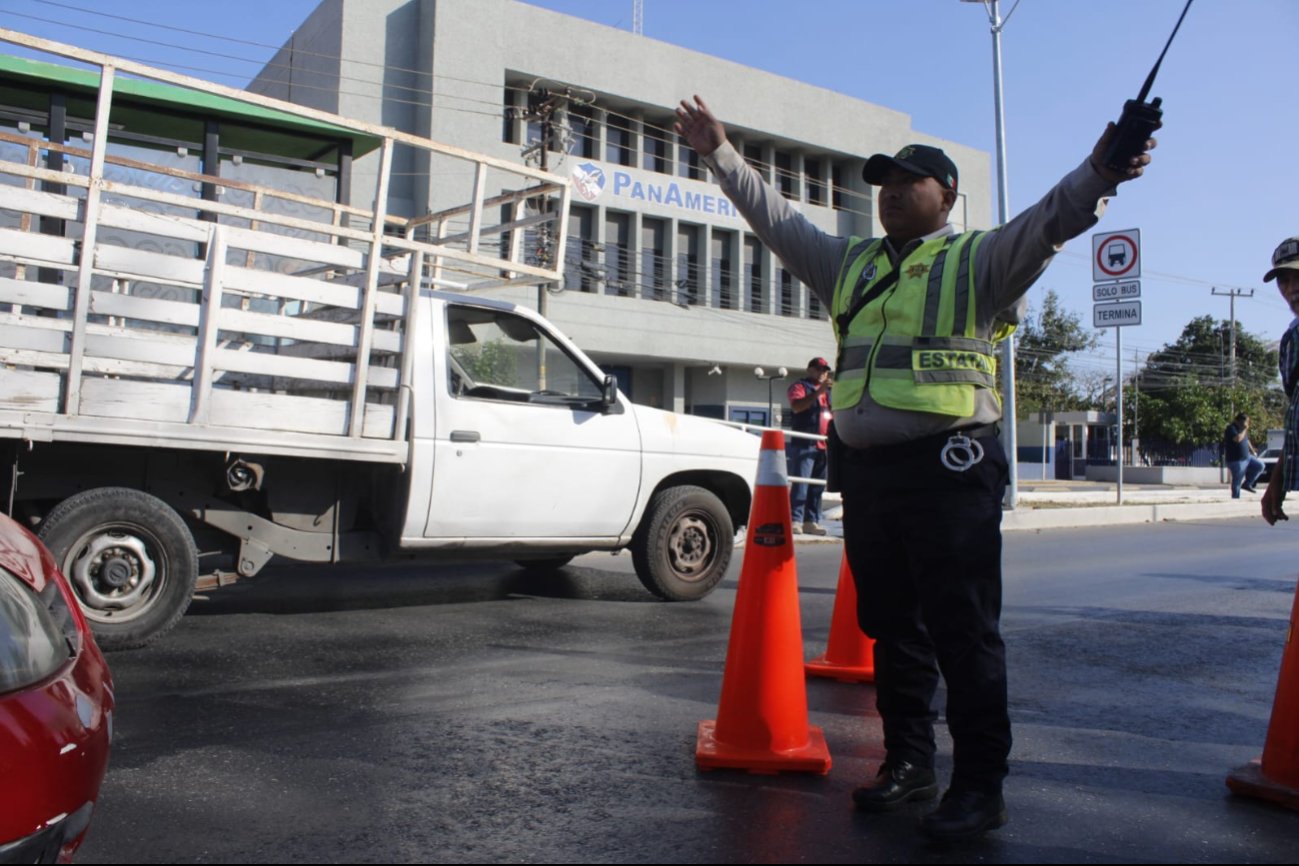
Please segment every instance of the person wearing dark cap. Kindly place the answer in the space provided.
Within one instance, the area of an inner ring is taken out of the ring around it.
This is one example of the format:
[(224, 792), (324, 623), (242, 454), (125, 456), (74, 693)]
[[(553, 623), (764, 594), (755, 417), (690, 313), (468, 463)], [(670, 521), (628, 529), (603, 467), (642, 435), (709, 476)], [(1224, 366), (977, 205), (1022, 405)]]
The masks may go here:
[(1279, 348), (1279, 366), (1283, 387), (1288, 399), (1288, 406), (1284, 423), (1285, 436), (1282, 453), (1270, 476), (1261, 504), (1262, 514), (1269, 525), (1274, 525), (1279, 520), (1289, 520), (1282, 508), (1287, 492), (1299, 486), (1299, 236), (1288, 238), (1277, 247), (1272, 256), (1272, 267), (1264, 276), (1265, 283), (1276, 279), (1279, 292), (1295, 316), (1282, 337)]
[(853, 792), (859, 809), (882, 812), (937, 796), (933, 701), (941, 673), (947, 687), (946, 721), (954, 743), (953, 774), (939, 807), (921, 820), (922, 832), (939, 839), (964, 839), (1000, 826), (1008, 820), (1002, 793), (1011, 742), (1003, 642), (999, 632), (1001, 601), (1001, 504), (1008, 465), (996, 434), (1002, 408), (996, 388), (996, 342), (1008, 336), (1026, 309), (1025, 294), (1063, 244), (1093, 226), (1118, 184), (1140, 176), (1149, 162), (1153, 139), (1119, 171), (1105, 166), (1104, 154), (1115, 130), (1111, 123), (1085, 160), (1034, 205), (992, 231), (956, 231), (947, 218), (958, 200), (959, 171), (942, 149), (919, 143), (867, 159), (862, 176), (873, 186), (883, 238), (834, 237), (814, 226), (740, 157), (706, 104), (697, 96), (678, 105), (676, 129), (701, 156), (753, 231), (830, 312), (838, 348), (831, 402), (838, 448), (831, 452), (832, 471), (843, 497), (845, 550), (857, 589), (861, 630), (874, 639), (877, 706), (883, 725), (886, 757), (874, 780)]
[[(830, 392), (832, 383), (829, 364), (823, 357), (815, 357), (807, 364), (807, 375), (787, 388), (787, 399), (792, 410), (791, 427), (792, 432), (826, 436), (831, 421)], [(795, 534), (823, 536), (828, 532), (821, 524), (824, 485), (806, 482), (792, 482), (790, 486), (792, 529)], [(826, 475), (826, 440), (790, 436), (787, 448), (787, 468), (790, 478), (824, 479)]]

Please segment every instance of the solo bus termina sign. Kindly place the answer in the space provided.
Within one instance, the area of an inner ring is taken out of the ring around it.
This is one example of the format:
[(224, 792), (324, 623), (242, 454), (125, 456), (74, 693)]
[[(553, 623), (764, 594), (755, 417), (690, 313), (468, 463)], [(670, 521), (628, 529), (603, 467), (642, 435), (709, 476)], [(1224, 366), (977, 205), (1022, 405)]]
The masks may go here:
[(1141, 325), (1141, 300), (1108, 303), (1098, 303), (1094, 305), (1094, 328), (1102, 328)]
[(1092, 263), (1094, 284), (1109, 281), (1138, 279), (1141, 273), (1140, 258), (1140, 234), (1138, 228), (1112, 232), (1097, 233), (1092, 235), (1093, 247)]

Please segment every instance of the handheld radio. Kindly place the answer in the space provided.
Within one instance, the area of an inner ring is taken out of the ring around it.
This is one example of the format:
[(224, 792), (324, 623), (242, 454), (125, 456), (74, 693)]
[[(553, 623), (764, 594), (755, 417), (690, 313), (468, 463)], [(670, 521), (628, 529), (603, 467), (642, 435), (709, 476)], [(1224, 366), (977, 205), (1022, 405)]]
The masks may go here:
[(1161, 124), (1162, 113), (1160, 97), (1156, 97), (1149, 103), (1145, 102), (1163, 59), (1175, 36), (1193, 0), (1188, 0), (1168, 41), (1145, 81), (1136, 99), (1126, 101), (1114, 135), (1102, 159), (1107, 168), (1125, 173), (1130, 167), (1130, 160), (1141, 153), (1150, 136)]

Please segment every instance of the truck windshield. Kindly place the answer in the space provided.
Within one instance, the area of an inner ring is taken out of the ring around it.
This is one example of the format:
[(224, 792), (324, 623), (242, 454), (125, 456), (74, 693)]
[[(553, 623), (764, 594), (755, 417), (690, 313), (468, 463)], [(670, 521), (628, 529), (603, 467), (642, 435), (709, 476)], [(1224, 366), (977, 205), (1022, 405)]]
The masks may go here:
[(581, 365), (529, 319), (503, 311), (451, 305), (447, 308), (449, 344), (448, 375), (451, 393), (460, 397), (569, 405), (587, 405), (599, 402), (602, 396), (601, 384)]

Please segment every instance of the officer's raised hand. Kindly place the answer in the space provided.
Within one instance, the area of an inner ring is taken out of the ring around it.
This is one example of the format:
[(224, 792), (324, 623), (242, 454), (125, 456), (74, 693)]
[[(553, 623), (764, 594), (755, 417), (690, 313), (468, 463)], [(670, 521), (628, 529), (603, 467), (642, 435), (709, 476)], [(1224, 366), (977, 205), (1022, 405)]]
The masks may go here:
[(1115, 185), (1134, 179), (1142, 175), (1145, 167), (1151, 163), (1151, 157), (1148, 152), (1157, 146), (1157, 140), (1153, 138), (1147, 139), (1143, 152), (1130, 158), (1128, 169), (1124, 171), (1116, 171), (1106, 166), (1104, 156), (1111, 140), (1116, 133), (1116, 123), (1110, 122), (1103, 134), (1096, 144), (1090, 157), (1091, 166), (1104, 178)]
[(674, 125), (677, 133), (684, 137), (694, 150), (703, 158), (711, 154), (727, 140), (723, 126), (713, 115), (701, 98), (695, 95), (693, 104), (687, 100), (682, 100), (676, 111), (677, 120)]

